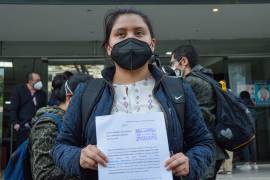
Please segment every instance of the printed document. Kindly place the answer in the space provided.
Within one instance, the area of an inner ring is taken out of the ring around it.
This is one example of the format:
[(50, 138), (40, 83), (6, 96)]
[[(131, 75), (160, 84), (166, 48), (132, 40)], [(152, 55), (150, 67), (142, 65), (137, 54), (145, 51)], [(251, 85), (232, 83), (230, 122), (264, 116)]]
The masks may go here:
[(98, 164), (98, 172), (99, 180), (173, 180), (171, 171), (167, 171), (164, 165), (166, 160), (170, 158), (166, 129), (166, 124), (164, 118), (164, 114), (161, 112), (148, 112), (150, 113), (127, 114), (119, 114), (96, 117), (97, 147), (107, 156), (108, 160), (107, 168)]

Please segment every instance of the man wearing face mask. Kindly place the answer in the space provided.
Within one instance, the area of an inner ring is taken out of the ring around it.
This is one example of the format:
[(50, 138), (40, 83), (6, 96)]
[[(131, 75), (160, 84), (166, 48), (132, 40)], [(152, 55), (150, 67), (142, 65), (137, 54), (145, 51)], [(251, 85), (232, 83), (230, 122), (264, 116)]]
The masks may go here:
[(34, 73), (29, 73), (27, 77), (28, 77), (27, 83), (17, 85), (14, 90), (10, 99), (11, 103), (10, 108), (10, 119), (14, 126), (13, 127), (17, 135), (17, 146), (18, 146), (28, 137), (30, 130), (30, 124), (29, 124), (32, 118), (35, 114), (38, 109), (42, 107), (46, 106), (46, 94), (45, 92), (41, 90), (43, 86), (39, 75), (40, 74), (32, 72)]
[[(197, 99), (206, 124), (209, 129), (215, 125), (215, 110), (216, 104), (214, 96), (214, 91), (212, 88), (211, 84), (204, 80), (192, 74), (198, 71), (211, 77), (213, 77), (213, 74), (211, 70), (205, 68), (198, 63), (199, 59), (198, 60), (198, 55), (195, 49), (192, 45), (183, 45), (176, 48), (172, 53), (171, 59), (170, 64), (171, 62), (171, 68), (175, 71), (176, 75), (184, 78), (191, 86)], [(223, 161), (226, 157), (226, 152), (220, 148), (216, 144), (216, 163), (214, 163), (210, 166), (203, 179), (210, 180), (216, 179), (216, 175)]]

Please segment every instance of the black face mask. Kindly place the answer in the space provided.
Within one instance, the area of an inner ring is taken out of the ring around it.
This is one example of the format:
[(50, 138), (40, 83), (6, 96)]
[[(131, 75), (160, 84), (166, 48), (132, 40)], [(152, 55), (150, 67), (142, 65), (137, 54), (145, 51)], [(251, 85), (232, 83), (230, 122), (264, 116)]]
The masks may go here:
[(129, 38), (118, 43), (113, 46), (111, 54), (111, 58), (121, 67), (128, 70), (135, 70), (143, 66), (151, 57), (153, 53), (150, 47), (146, 42), (138, 40), (134, 38)]

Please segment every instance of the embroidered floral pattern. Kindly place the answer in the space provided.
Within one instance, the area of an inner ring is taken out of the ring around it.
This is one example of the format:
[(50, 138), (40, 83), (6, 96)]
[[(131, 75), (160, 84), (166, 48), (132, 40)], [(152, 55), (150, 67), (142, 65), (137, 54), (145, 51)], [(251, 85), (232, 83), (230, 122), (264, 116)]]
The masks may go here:
[(161, 111), (161, 110), (158, 103), (155, 99), (152, 94), (152, 91), (154, 87), (155, 82), (153, 78), (151, 77), (144, 80), (136, 82), (131, 84), (125, 85), (114, 84), (113, 86), (115, 90), (115, 95), (114, 102), (111, 114), (118, 113), (131, 113), (150, 112), (157, 112)]

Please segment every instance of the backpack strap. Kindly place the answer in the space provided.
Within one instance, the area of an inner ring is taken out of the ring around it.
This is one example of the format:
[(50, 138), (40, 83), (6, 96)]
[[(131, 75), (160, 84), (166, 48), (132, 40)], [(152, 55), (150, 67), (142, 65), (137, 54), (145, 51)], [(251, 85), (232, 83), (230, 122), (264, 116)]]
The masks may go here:
[(180, 122), (181, 127), (183, 132), (184, 132), (184, 116), (185, 109), (184, 111), (185, 103), (185, 99), (183, 87), (183, 82), (182, 78), (171, 76), (163, 76), (165, 77), (161, 81), (166, 93), (169, 97), (169, 98), (172, 103), (177, 115)]
[(45, 113), (40, 116), (39, 116), (38, 120), (34, 123), (33, 130), (39, 122), (42, 122), (43, 118), (49, 117), (52, 121), (53, 120), (56, 125), (57, 129), (57, 130), (59, 133), (62, 126), (62, 121), (61, 123), (62, 117), (54, 113), (50, 112), (45, 112)]
[(86, 84), (86, 87), (82, 95), (82, 102), (81, 106), (82, 110), (82, 137), (84, 137), (85, 128), (89, 119), (90, 116), (97, 102), (100, 98), (102, 94), (105, 87), (105, 80), (101, 78), (90, 79)]

